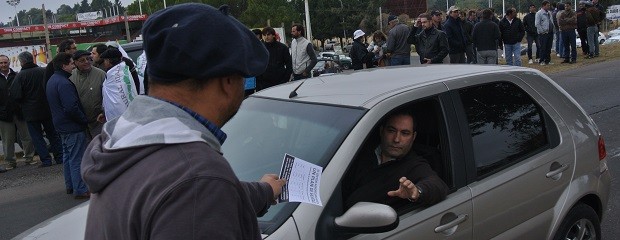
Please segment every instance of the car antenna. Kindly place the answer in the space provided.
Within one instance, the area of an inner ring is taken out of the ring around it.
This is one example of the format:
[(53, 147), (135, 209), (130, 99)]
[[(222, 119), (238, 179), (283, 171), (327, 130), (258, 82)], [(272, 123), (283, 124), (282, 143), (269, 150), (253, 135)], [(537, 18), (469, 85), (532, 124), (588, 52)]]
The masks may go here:
[(293, 98), (297, 96), (298, 96), (297, 92), (296, 92), (305, 81), (306, 80), (302, 81), (289, 95), (289, 98)]

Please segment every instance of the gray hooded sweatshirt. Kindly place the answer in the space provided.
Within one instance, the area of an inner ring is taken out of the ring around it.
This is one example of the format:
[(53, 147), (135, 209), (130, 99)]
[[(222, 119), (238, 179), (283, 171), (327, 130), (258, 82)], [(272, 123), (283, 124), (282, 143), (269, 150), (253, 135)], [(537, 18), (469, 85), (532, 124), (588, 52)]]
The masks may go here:
[(85, 239), (261, 239), (256, 217), (265, 214), (273, 199), (273, 192), (269, 184), (240, 182), (220, 151), (221, 145), (211, 132), (186, 112), (170, 103), (146, 96), (138, 96), (121, 116), (105, 124), (103, 132), (90, 143), (82, 162), (82, 175), (92, 194), (87, 219)]

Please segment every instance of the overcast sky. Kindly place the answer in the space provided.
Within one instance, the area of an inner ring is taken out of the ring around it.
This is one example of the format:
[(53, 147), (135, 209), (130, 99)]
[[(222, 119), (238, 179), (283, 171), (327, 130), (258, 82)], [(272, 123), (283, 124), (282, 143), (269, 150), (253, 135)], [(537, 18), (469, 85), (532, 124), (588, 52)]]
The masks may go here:
[[(33, 8), (41, 8), (42, 4), (46, 4), (45, 5), (46, 10), (50, 10), (54, 13), (63, 3), (72, 7), (76, 3), (80, 4), (81, 0), (20, 0), (20, 2), (17, 6), (17, 11), (25, 10), (27, 11)], [(9, 22), (9, 17), (14, 18), (15, 14), (15, 8), (8, 4), (6, 0), (2, 0), (0, 3), (0, 21), (5, 23)], [(122, 5), (126, 7), (127, 5), (136, 0), (121, 0)], [(20, 23), (25, 23), (24, 19), (20, 19)], [(93, 0), (88, 0), (89, 4)]]

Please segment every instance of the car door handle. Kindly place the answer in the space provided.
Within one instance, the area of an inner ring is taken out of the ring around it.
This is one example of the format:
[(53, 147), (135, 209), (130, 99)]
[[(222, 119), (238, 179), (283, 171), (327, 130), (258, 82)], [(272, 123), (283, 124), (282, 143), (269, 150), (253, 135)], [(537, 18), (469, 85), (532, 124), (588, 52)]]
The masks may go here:
[(552, 178), (561, 173), (569, 168), (569, 165), (567, 164), (563, 165), (561, 165), (558, 169), (548, 172), (546, 175), (547, 178)]
[(443, 232), (452, 228), (467, 220), (468, 219), (468, 215), (466, 214), (462, 214), (464, 215), (459, 215), (456, 219), (446, 224), (436, 227), (434, 231), (437, 233)]

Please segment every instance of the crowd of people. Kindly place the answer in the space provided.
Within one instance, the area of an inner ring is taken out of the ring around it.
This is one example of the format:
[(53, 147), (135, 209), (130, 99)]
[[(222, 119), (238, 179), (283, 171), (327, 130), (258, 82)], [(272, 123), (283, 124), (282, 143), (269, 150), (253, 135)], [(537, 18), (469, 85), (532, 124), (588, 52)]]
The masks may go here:
[(103, 123), (119, 116), (138, 94), (140, 84), (135, 64), (117, 44), (96, 44), (88, 50), (78, 50), (74, 40), (67, 39), (58, 44), (58, 53), (45, 68), (37, 66), (34, 62), (34, 57), (28, 50), (17, 55), (23, 69), (18, 72), (12, 70), (7, 56), (0, 55), (0, 71), (2, 75), (0, 82), (0, 130), (6, 167), (0, 166), (1, 173), (18, 167), (15, 154), (15, 142), (24, 150), (25, 165), (39, 165), (39, 167), (49, 167), (55, 164), (63, 164), (66, 194), (73, 194), (76, 199), (90, 198), (90, 193), (80, 174), (82, 158), (89, 142), (102, 131)]
[(581, 41), (582, 53), (587, 60), (599, 56), (599, 26), (605, 18), (605, 8), (596, 0), (589, 1), (581, 0), (575, 12), (570, 1), (554, 3), (543, 1), (538, 11), (536, 5), (530, 5), (528, 13), (521, 20), (515, 8), (507, 8), (504, 15), (500, 20), (492, 9), (486, 9), (462, 11), (456, 6), (451, 6), (447, 11), (447, 16), (442, 18), (442, 12), (437, 10), (421, 14), (416, 19), (412, 28), (400, 21), (398, 16), (389, 15), (387, 37), (380, 31), (374, 33), (370, 43), (365, 44), (365, 34), (361, 29), (354, 32), (351, 56), (354, 70), (391, 65), (409, 65), (409, 53), (413, 44), (422, 64), (435, 64), (447, 62), (454, 64), (499, 64), (498, 49), (502, 50), (507, 65), (521, 66), (521, 44), (525, 37), (527, 44), (527, 54), (528, 64), (536, 63), (542, 65), (551, 64), (550, 52), (555, 49), (557, 56), (563, 58), (562, 63), (577, 63), (576, 39), (578, 34)]

